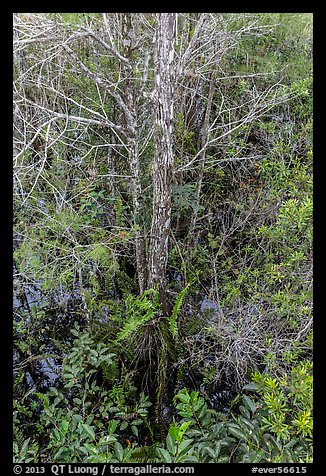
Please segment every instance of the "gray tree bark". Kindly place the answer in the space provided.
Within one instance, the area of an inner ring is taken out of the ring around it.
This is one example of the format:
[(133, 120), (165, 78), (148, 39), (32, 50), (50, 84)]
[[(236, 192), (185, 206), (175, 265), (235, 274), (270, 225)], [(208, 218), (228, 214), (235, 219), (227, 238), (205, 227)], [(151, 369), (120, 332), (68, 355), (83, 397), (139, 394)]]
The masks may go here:
[(135, 81), (133, 77), (133, 52), (135, 36), (136, 36), (132, 23), (132, 14), (128, 13), (123, 15), (122, 26), (122, 31), (124, 43), (124, 53), (129, 62), (129, 67), (125, 66), (126, 85), (125, 88), (125, 102), (128, 108), (130, 114), (125, 118), (128, 125), (129, 134), (128, 141), (130, 172), (132, 176), (132, 195), (134, 218), (134, 223), (137, 227), (135, 239), (136, 265), (140, 295), (145, 291), (147, 283), (147, 267), (144, 228), (142, 222), (143, 215), (142, 196), (141, 173), (140, 175), (139, 138), (137, 132), (137, 119), (138, 115), (137, 104), (137, 94), (140, 91), (135, 89)]
[(166, 270), (168, 251), (168, 243), (171, 223), (171, 186), (173, 174), (173, 105), (174, 83), (174, 66), (173, 68), (176, 13), (157, 13), (156, 18), (156, 36), (155, 59), (155, 82), (154, 101), (156, 125), (155, 138), (155, 151), (153, 165), (153, 210), (151, 232), (149, 271), (149, 287), (158, 287), (163, 314), (167, 314), (166, 288)]
[(199, 232), (195, 233), (196, 224), (198, 215), (198, 210), (200, 203), (202, 184), (204, 174), (206, 151), (205, 147), (204, 147), (207, 142), (208, 138), (209, 121), (212, 105), (213, 97), (215, 89), (215, 72), (213, 72), (211, 76), (208, 97), (206, 109), (204, 118), (200, 133), (200, 146), (202, 151), (199, 157), (200, 159), (200, 166), (199, 173), (197, 179), (196, 194), (195, 201), (196, 205), (194, 209), (192, 214), (191, 221), (188, 234), (188, 247), (196, 247), (198, 240), (198, 233)]

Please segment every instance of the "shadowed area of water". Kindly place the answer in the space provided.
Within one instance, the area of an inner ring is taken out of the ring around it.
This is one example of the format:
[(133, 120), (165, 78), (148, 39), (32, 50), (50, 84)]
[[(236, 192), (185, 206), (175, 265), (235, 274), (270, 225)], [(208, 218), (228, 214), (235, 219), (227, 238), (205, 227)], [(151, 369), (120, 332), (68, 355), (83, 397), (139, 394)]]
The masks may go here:
[[(41, 283), (35, 282), (16, 285), (13, 298), (13, 304), (16, 322), (19, 322), (20, 330), (26, 329), (27, 333), (34, 333), (34, 349), (28, 349), (32, 357), (34, 352), (39, 353), (38, 358), (26, 363), (26, 355), (15, 348), (13, 359), (14, 363), (14, 377), (18, 376), (21, 370), (25, 371), (23, 383), (25, 391), (32, 390), (31, 399), (34, 392), (45, 391), (50, 387), (61, 387), (61, 370), (62, 360), (66, 354), (60, 348), (69, 348), (74, 338), (70, 332), (75, 321), (85, 323), (87, 319), (84, 309), (81, 294), (78, 289), (66, 293), (62, 288), (50, 292), (42, 291)], [(197, 390), (205, 399), (208, 406), (220, 412), (227, 413), (229, 404), (234, 396), (233, 392), (222, 386), (216, 390), (202, 384), (202, 376), (192, 373), (192, 369), (187, 369), (184, 380), (179, 382), (180, 388), (184, 386), (191, 390)], [(204, 293), (198, 293), (191, 301), (191, 306), (185, 306), (184, 312), (208, 323), (217, 322), (220, 313), (218, 304)], [(168, 425), (177, 414), (173, 404), (173, 397), (177, 391), (173, 377), (166, 391), (166, 397), (162, 407), (162, 417)], [(108, 323), (109, 307), (103, 307), (101, 315), (95, 316), (99, 324)], [(175, 283), (182, 287), (183, 276), (179, 273), (174, 273), (173, 278)], [(25, 334), (18, 332), (18, 339)], [(112, 299), (117, 298), (113, 290)], [(155, 396), (156, 389), (152, 389)], [(34, 326), (37, 331), (33, 332)]]

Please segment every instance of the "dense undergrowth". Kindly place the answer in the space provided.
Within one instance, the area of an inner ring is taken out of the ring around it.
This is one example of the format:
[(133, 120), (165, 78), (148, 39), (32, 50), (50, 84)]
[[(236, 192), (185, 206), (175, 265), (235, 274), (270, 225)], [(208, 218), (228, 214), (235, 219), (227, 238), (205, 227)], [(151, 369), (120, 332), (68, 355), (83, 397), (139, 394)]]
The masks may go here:
[[(170, 307), (169, 316), (163, 316), (156, 288), (139, 293), (133, 244), (140, 226), (134, 223), (132, 199), (123, 155), (109, 156), (99, 146), (94, 154), (90, 145), (98, 146), (104, 133), (98, 125), (66, 129), (68, 143), (57, 141), (44, 162), (27, 150), (16, 161), (14, 205), (14, 278), (15, 294), (14, 317), (14, 458), (16, 462), (212, 462), (312, 462), (312, 123), (311, 16), (307, 14), (259, 14), (256, 19), (265, 34), (244, 34), (223, 58), (223, 78), (215, 89), (215, 113), (222, 122), (239, 120), (239, 99), (249, 104), (258, 92), (277, 82), (290, 99), (279, 103), (208, 148), (206, 164), (183, 169), (184, 159), (199, 149), (197, 133), (187, 122), (181, 100), (175, 124), (176, 171), (174, 176), (172, 225), (167, 274), (167, 291)], [(84, 107), (100, 107), (96, 87), (85, 77), (67, 68), (61, 78), (61, 86), (75, 102), (84, 97)], [(143, 204), (142, 226), (149, 231), (151, 212), (150, 162), (154, 147), (150, 138), (143, 146)], [(116, 64), (104, 56), (96, 56), (90, 44), (80, 48), (90, 66), (117, 75)], [(45, 48), (31, 43), (28, 60), (43, 80), (40, 62)], [(247, 16), (225, 15), (228, 33), (246, 24)], [(62, 14), (68, 32), (83, 20), (79, 14)], [(27, 16), (19, 27), (23, 36), (34, 19)], [(108, 99), (106, 112), (110, 118), (118, 114)], [(23, 200), (19, 191), (36, 180), (34, 185)], [(20, 113), (33, 122), (33, 113), (28, 108)], [(190, 218), (196, 216), (195, 226), (189, 235)], [(48, 65), (47, 75), (53, 74), (54, 62)], [(78, 153), (70, 146), (80, 141)], [(221, 403), (221, 391), (229, 396)], [(48, 105), (53, 100), (48, 91)]]

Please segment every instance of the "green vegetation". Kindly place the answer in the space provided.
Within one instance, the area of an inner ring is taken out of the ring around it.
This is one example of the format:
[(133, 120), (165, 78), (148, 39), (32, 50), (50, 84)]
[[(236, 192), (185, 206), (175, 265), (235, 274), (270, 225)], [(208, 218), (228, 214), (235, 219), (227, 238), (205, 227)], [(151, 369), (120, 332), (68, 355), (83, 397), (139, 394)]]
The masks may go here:
[[(152, 165), (156, 145), (152, 98), (154, 62), (152, 53), (154, 20), (151, 14), (137, 14), (131, 19), (120, 14), (74, 13), (66, 14), (20, 14), (15, 17), (14, 94), (14, 321), (14, 460), (18, 463), (102, 463), (106, 462), (211, 463), (312, 463), (313, 404), (312, 263), (312, 19), (310, 14), (213, 14), (197, 38), (199, 51), (220, 30), (219, 43), (190, 58), (175, 91), (173, 146), (175, 164), (171, 194), (172, 202), (163, 305), (161, 288), (147, 285), (141, 293), (139, 281), (139, 250), (143, 242), (145, 259), (150, 253), (152, 216), (154, 207)], [(179, 14), (175, 51), (182, 56), (195, 34), (200, 14)], [(135, 107), (139, 177), (131, 155), (132, 134), (121, 132), (128, 118), (120, 99)], [(129, 21), (133, 28), (128, 38), (137, 45), (129, 50), (123, 33)], [(207, 114), (207, 139), (202, 137)], [(98, 83), (87, 70), (104, 79)], [(111, 40), (105, 28), (111, 28)], [(65, 45), (78, 57), (72, 57)]]

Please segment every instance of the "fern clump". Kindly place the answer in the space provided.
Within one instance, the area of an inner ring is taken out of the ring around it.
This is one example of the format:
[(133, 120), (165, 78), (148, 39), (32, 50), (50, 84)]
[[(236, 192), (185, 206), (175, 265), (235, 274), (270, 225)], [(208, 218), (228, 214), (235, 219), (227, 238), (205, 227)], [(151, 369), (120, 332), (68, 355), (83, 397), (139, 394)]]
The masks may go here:
[(137, 297), (130, 295), (125, 299), (126, 309), (126, 317), (122, 329), (117, 334), (116, 342), (120, 342), (128, 339), (143, 326), (148, 322), (152, 320), (159, 315), (160, 308), (158, 298), (158, 292), (152, 289), (149, 289), (143, 293), (140, 297)]

